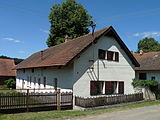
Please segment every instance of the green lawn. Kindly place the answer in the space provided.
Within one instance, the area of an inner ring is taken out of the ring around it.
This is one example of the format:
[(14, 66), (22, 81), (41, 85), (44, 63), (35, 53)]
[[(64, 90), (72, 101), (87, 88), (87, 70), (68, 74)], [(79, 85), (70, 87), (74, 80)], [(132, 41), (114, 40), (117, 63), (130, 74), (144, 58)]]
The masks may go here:
[(1, 113), (0, 117), (0, 120), (47, 120), (59, 118), (72, 118), (78, 116), (84, 116), (94, 114), (101, 114), (101, 113), (114, 111), (127, 109), (131, 109), (139, 107), (148, 106), (153, 105), (160, 104), (160, 100), (156, 100), (158, 101), (147, 102), (139, 104), (136, 104), (125, 106), (113, 108), (103, 109), (99, 110), (87, 111), (53, 111), (37, 112), (22, 113), (16, 114), (8, 114), (8, 115), (6, 114), (2, 115)]

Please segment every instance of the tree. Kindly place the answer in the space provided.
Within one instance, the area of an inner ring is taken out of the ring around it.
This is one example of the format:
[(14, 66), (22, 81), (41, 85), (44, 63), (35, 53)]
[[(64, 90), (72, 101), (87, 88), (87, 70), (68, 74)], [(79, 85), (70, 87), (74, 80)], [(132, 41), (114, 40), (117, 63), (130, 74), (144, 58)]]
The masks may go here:
[(9, 88), (13, 88), (11, 89), (15, 88), (16, 84), (16, 83), (15, 79), (11, 78), (7, 80), (6, 79), (5, 83), (8, 89)]
[(143, 50), (143, 52), (149, 52), (156, 51), (160, 51), (160, 43), (153, 38), (149, 38), (147, 37), (139, 41), (138, 46), (138, 52), (140, 52), (140, 50)]
[(2, 55), (1, 54), (0, 58), (5, 59), (13, 59), (15, 63), (15, 65), (16, 65), (23, 61), (24, 59), (17, 58), (13, 58)]
[(49, 47), (59, 44), (63, 42), (66, 35), (67, 35), (71, 38), (79, 37), (80, 36), (86, 34), (90, 33), (89, 32), (88, 26), (90, 25), (91, 19), (92, 17), (88, 14), (86, 10), (82, 5), (78, 3), (74, 0), (67, 0), (64, 2), (61, 3), (63, 4), (56, 4), (52, 6), (51, 11), (49, 16), (49, 20), (51, 24), (50, 31), (50, 33), (48, 39), (46, 43), (48, 46)]

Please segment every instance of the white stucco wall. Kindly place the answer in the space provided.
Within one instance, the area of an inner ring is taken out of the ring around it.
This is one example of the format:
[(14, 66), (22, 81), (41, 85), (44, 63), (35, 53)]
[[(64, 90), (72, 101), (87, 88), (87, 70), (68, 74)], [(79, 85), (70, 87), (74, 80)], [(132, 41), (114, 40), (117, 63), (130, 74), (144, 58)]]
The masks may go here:
[(136, 71), (136, 79), (139, 79), (139, 73), (146, 73), (147, 77), (146, 75), (147, 79), (147, 80), (151, 80), (152, 77), (155, 77), (155, 81), (156, 79), (159, 83), (160, 81), (160, 71)]
[[(68, 89), (73, 89), (73, 94), (77, 96), (86, 97), (90, 97), (90, 82), (91, 80), (110, 81), (124, 81), (124, 94), (134, 93), (134, 90), (131, 84), (132, 80), (136, 77), (135, 76), (134, 66), (126, 54), (121, 48), (114, 38), (110, 37), (102, 37), (94, 46), (94, 61), (95, 59), (94, 68), (94, 72), (91, 72), (89, 68), (93, 63), (88, 61), (93, 59), (92, 51), (92, 47), (88, 48), (84, 53), (82, 53), (78, 59), (76, 59), (72, 65), (60, 68), (49, 67), (43, 68), (36, 68), (34, 69), (34, 73), (32, 73), (31, 69), (26, 69), (24, 74), (22, 70), (17, 70), (17, 81), (16, 79), (17, 88), (22, 88), (22, 80), (24, 79), (25, 85), (24, 83), (24, 88), (39, 88), (38, 81), (39, 77), (41, 79), (41, 83), (40, 88), (44, 88), (43, 83), (43, 77), (46, 77), (47, 81), (46, 89), (47, 88), (53, 88), (54, 78), (58, 78), (58, 87), (65, 91)], [(119, 62), (103, 60), (98, 60), (98, 51), (99, 49), (115, 51), (115, 52), (119, 52)], [(28, 76), (32, 76), (32, 80), (31, 84), (27, 84), (27, 78)], [(34, 77), (36, 77), (36, 85), (34, 85)]]
[[(57, 78), (58, 82), (57, 86), (60, 88), (62, 88), (62, 91), (69, 91), (66, 89), (72, 89), (73, 83), (72, 81), (73, 77), (73, 65), (71, 65), (66, 67), (60, 68), (49, 67), (43, 68), (34, 68), (34, 72), (33, 74), (31, 69), (25, 69), (25, 73), (23, 73), (23, 70), (17, 70), (16, 87), (18, 88), (22, 88), (23, 85), (22, 84), (23, 78), (25, 83), (24, 86), (24, 88), (32, 88), (30, 89), (34, 88), (38, 89), (39, 88), (43, 89), (46, 88), (55, 88), (53, 87), (54, 85), (54, 78)], [(45, 88), (43, 84), (44, 82), (43, 80), (45, 76), (46, 78), (46, 86)], [(31, 83), (31, 85), (27, 79), (27, 77), (32, 77)], [(39, 87), (38, 83), (38, 80), (40, 77), (41, 83)], [(34, 84), (34, 77), (36, 77), (36, 84)]]
[[(94, 72), (90, 72), (90, 70), (89, 68), (92, 64), (93, 63), (88, 61), (92, 59), (93, 59), (92, 50), (93, 48), (91, 47), (81, 55), (79, 59), (77, 59), (74, 63), (74, 79), (73, 94), (79, 96), (86, 97), (90, 97), (90, 81), (99, 79), (101, 81), (124, 81), (124, 94), (134, 93), (134, 90), (131, 84), (133, 78), (134, 80), (135, 76), (134, 66), (126, 54), (121, 48), (115, 39), (110, 37), (102, 37), (94, 46), (94, 57), (95, 61), (94, 66)], [(119, 52), (119, 62), (103, 60), (98, 60), (98, 49), (109, 50), (117, 52)], [(99, 72), (99, 76), (98, 74)]]

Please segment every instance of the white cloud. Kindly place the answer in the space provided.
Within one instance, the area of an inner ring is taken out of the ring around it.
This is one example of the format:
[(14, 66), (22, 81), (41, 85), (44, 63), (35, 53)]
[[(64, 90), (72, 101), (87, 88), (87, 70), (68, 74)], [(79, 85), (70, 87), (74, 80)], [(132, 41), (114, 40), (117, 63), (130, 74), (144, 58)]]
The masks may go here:
[(26, 52), (24, 51), (18, 51), (18, 53), (23, 54)]
[(15, 39), (11, 38), (3, 38), (4, 40), (13, 41)]
[(15, 40), (16, 43), (22, 42), (19, 40)]
[(141, 33), (136, 33), (132, 35), (135, 37), (159, 37), (160, 36), (160, 32), (143, 32)]
[(45, 33), (49, 34), (49, 30), (40, 29), (40, 31)]
[(16, 43), (20, 43), (21, 41), (13, 38), (7, 37), (8, 38), (3, 38), (3, 40), (11, 41)]

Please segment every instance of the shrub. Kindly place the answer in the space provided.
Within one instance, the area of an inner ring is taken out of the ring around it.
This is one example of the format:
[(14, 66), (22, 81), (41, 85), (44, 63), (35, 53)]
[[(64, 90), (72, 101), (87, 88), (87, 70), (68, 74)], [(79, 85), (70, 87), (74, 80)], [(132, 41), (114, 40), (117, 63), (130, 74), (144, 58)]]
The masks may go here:
[(159, 83), (155, 80), (133, 80), (132, 85), (135, 87), (141, 86), (144, 87), (150, 87), (148, 88), (158, 86)]
[(132, 83), (133, 87), (141, 87), (139, 86), (143, 87), (147, 87), (154, 93), (155, 93), (157, 99), (159, 99), (160, 97), (160, 83), (159, 83), (155, 80), (136, 80), (134, 79)]
[(15, 88), (16, 84), (16, 83), (15, 79), (12, 78), (7, 80), (6, 79), (5, 83), (8, 88), (13, 88), (11, 89)]

